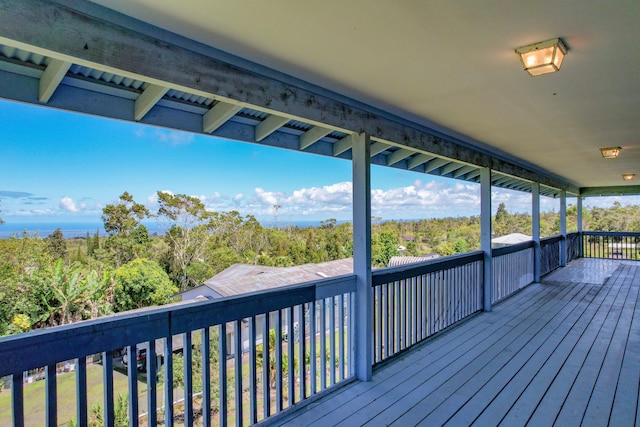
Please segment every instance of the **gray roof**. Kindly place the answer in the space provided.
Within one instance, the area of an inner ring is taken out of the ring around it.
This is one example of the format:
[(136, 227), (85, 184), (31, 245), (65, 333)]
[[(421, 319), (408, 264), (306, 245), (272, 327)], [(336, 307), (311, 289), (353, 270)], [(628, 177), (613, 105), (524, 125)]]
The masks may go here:
[(439, 258), (439, 254), (427, 254), (429, 255), (413, 256), (393, 256), (389, 261), (388, 266), (390, 267), (402, 265), (427, 261), (432, 259)]
[(353, 273), (353, 258), (338, 260), (315, 264), (307, 264), (290, 267), (270, 267), (236, 264), (209, 279), (203, 284), (218, 294), (223, 297), (236, 295), (297, 284), (325, 278), (349, 274)]

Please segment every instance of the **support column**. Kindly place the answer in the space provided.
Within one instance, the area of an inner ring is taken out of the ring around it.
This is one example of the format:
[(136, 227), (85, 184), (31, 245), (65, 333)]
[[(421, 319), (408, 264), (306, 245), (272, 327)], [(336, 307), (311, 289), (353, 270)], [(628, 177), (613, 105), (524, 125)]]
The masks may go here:
[(353, 179), (353, 239), (354, 269), (357, 285), (355, 307), (355, 368), (357, 378), (363, 381), (369, 381), (372, 376), (373, 352), (373, 294), (371, 272), (371, 199), (370, 176), (370, 139), (369, 135), (363, 133), (352, 135), (353, 142), (352, 151)]
[(488, 168), (483, 168), (480, 175), (481, 187), (481, 249), (484, 255), (483, 307), (484, 311), (489, 312), (492, 310), (492, 254), (491, 241), (492, 237), (491, 210), (491, 170)]
[(566, 191), (562, 189), (560, 199), (560, 216), (559, 220), (561, 240), (560, 245), (560, 267), (565, 267), (567, 263), (567, 239), (566, 216)]
[(582, 196), (578, 195), (577, 200), (577, 228), (579, 235), (579, 256), (581, 259), (584, 255), (583, 242), (584, 240), (582, 235), (583, 229), (583, 200)]
[(536, 182), (532, 184), (532, 239), (534, 243), (534, 283), (540, 282), (541, 274), (540, 275), (541, 269), (540, 267), (541, 263), (540, 233), (540, 184)]

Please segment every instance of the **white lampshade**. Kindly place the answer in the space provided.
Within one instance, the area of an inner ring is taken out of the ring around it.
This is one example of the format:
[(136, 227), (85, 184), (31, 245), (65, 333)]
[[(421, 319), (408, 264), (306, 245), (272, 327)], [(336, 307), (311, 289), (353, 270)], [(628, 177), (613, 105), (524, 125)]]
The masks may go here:
[(558, 71), (568, 50), (560, 38), (555, 39), (549, 40), (521, 47), (516, 49), (516, 53), (520, 56), (524, 69), (532, 76), (537, 76)]

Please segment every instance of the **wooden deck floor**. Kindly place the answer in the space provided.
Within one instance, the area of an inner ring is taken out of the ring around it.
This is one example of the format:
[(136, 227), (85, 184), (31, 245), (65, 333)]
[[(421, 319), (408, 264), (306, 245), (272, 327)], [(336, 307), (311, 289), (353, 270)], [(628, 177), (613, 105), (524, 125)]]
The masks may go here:
[(640, 425), (638, 410), (640, 373), (640, 263), (582, 259), (545, 277), (542, 284), (534, 284), (495, 307), (492, 313), (483, 313), (450, 330), (374, 371), (373, 380), (367, 383), (354, 382), (278, 421), (274, 425), (323, 426), (412, 426), (416, 425), (481, 426), (552, 426), (629, 426)]

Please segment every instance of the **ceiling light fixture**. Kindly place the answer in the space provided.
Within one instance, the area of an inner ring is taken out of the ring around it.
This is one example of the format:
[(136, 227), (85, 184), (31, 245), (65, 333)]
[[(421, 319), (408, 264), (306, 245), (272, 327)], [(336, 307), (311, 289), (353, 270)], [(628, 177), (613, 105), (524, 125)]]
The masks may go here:
[(567, 48), (560, 38), (549, 40), (517, 48), (515, 51), (520, 57), (524, 68), (531, 76), (536, 76), (559, 71), (564, 58), (567, 52)]
[(627, 173), (622, 175), (623, 180), (628, 181), (630, 181), (634, 179), (636, 174), (631, 173)]
[(601, 153), (604, 158), (616, 158), (620, 155), (621, 147), (609, 147), (607, 148), (600, 148)]

